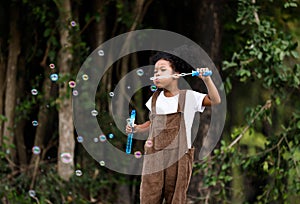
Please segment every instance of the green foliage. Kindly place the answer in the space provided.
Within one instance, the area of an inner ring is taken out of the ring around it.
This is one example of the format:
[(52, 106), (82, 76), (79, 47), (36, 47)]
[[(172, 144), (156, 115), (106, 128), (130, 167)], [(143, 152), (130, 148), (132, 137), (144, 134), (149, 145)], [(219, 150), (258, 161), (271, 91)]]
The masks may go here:
[[(294, 106), (300, 105), (297, 101), (300, 91), (299, 55), (296, 49), (298, 45), (294, 37), (290, 35), (288, 31), (282, 28), (283, 22), (278, 20), (274, 21), (278, 16), (273, 16), (279, 9), (283, 14), (285, 9), (292, 9), (297, 7), (297, 0), (275, 2), (280, 8), (271, 8), (272, 1), (259, 1), (239, 0), (236, 22), (225, 27), (235, 33), (233, 41), (240, 43), (228, 45), (233, 51), (231, 57), (223, 62), (223, 69), (228, 77), (224, 80), (227, 91), (234, 89), (234, 85), (251, 81), (257, 82), (262, 85), (261, 89), (266, 92), (272, 101), (272, 107), (260, 112), (263, 106), (245, 107), (245, 126), (232, 128), (231, 135), (223, 138), (219, 148), (215, 150), (213, 155), (197, 165), (196, 168), (201, 172), (209, 172), (204, 176), (203, 185), (210, 189), (212, 196), (209, 200), (213, 203), (220, 202), (229, 202), (227, 198), (231, 197), (231, 202), (243, 203), (251, 201), (248, 192), (255, 192), (256, 198), (250, 203), (293, 203), (300, 198), (300, 157), (299, 139), (300, 135), (300, 116), (297, 110), (289, 111), (287, 104)], [(281, 110), (284, 118), (276, 118), (273, 114)], [(274, 129), (266, 134), (263, 130), (266, 125)], [(228, 144), (228, 141), (238, 139), (237, 143)], [(257, 182), (252, 186), (248, 184), (249, 180)], [(224, 180), (222, 175), (226, 175), (230, 179)], [(224, 185), (227, 190), (223, 192)], [(276, 125), (282, 125), (280, 129)], [(263, 9), (268, 11), (263, 13)]]
[[(37, 175), (35, 178), (35, 186), (31, 189), (29, 188), (32, 184), (33, 174), (32, 174), (34, 166), (21, 171), (13, 172), (9, 169), (5, 157), (1, 156), (0, 163), (1, 170), (0, 175), (0, 196), (1, 200), (5, 199), (10, 203), (18, 203), (22, 204), (37, 203), (95, 203), (99, 202), (106, 203), (116, 203), (117, 195), (116, 186), (123, 182), (126, 183), (124, 176), (112, 172), (101, 166), (91, 159), (87, 163), (82, 171), (82, 174), (74, 174), (68, 182), (61, 179), (57, 174), (55, 163), (48, 161), (41, 163), (38, 168)], [(81, 169), (78, 163), (76, 170), (80, 170)], [(35, 192), (30, 197), (30, 190)], [(2, 151), (0, 155), (5, 155)]]

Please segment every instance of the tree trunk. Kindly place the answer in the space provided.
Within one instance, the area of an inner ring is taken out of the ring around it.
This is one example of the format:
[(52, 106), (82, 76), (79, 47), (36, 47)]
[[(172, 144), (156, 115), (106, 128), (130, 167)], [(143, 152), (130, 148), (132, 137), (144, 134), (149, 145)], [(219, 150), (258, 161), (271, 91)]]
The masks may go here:
[(4, 122), (2, 116), (4, 112), (3, 113), (4, 105), (4, 96), (6, 84), (5, 81), (6, 70), (6, 66), (4, 54), (3, 54), (1, 49), (2, 45), (2, 39), (0, 39), (0, 147), (2, 146), (3, 138), (3, 126)]
[[(4, 143), (10, 154), (10, 158), (14, 161), (16, 157), (16, 151), (14, 147), (14, 119), (15, 115), (16, 97), (16, 77), (17, 73), (18, 57), (20, 53), (20, 32), (18, 28), (19, 14), (19, 9), (17, 4), (11, 4), (10, 23), (10, 33), (9, 50), (7, 68), (6, 78), (7, 82), (6, 84), (5, 101), (5, 115), (7, 120), (4, 124), (4, 131), (3, 136), (7, 137), (7, 141), (5, 138)], [(12, 167), (12, 164), (9, 165)]]
[[(93, 24), (92, 41), (94, 42), (93, 47), (95, 49), (103, 43), (105, 39), (107, 25), (106, 24), (106, 15), (104, 7), (109, 2), (106, 0), (94, 0), (93, 3), (93, 7), (97, 13), (100, 17), (100, 21)], [(101, 84), (104, 84), (100, 86), (100, 98), (108, 96), (103, 94), (106, 93), (110, 91), (111, 89), (112, 73), (112, 69), (110, 69), (106, 71), (101, 80)], [(110, 111), (108, 110), (109, 108), (108, 103), (99, 103), (98, 102), (97, 107), (99, 107), (99, 111), (104, 111), (102, 112)], [(99, 102), (101, 101), (100, 99)]]
[(8, 31), (7, 33), (8, 27), (8, 21), (9, 17), (8, 12), (8, 3), (1, 1), (0, 6), (0, 34), (1, 32), (0, 39), (0, 147), (2, 146), (3, 142), (3, 127), (4, 123), (3, 119), (4, 111), (4, 104), (5, 94), (4, 96), (6, 84), (5, 78), (6, 76), (6, 70), (7, 54), (5, 50), (6, 50), (8, 45), (7, 46), (8, 39), (7, 41), (8, 35)]
[(49, 126), (48, 127), (49, 119), (49, 114), (53, 114), (48, 111), (47, 104), (50, 100), (51, 94), (51, 81), (49, 77), (50, 73), (51, 73), (49, 68), (46, 63), (46, 60), (48, 56), (49, 48), (50, 50), (49, 43), (46, 49), (44, 57), (41, 63), (40, 64), (42, 69), (44, 69), (44, 74), (45, 76), (42, 87), (43, 101), (40, 105), (37, 120), (39, 125), (37, 126), (34, 141), (34, 146), (36, 146), (40, 148), (41, 152), (39, 155), (34, 155), (31, 157), (30, 164), (31, 165), (35, 164), (37, 159), (46, 153), (43, 151), (45, 150), (45, 146), (44, 146), (46, 134)]
[[(68, 93), (68, 83), (64, 82), (59, 89), (59, 137), (58, 160), (58, 173), (61, 178), (67, 181), (72, 175), (74, 171), (74, 147), (75, 149), (74, 133), (72, 117), (72, 104), (71, 100), (70, 93)], [(69, 26), (69, 22), (71, 19), (71, 4), (70, 0), (60, 0), (57, 5), (59, 10), (59, 26), (60, 42), (61, 48), (59, 52), (58, 59), (59, 75), (63, 77), (70, 73), (71, 69), (71, 61), (73, 57), (70, 51), (71, 48), (70, 35), (68, 28)], [(70, 157), (67, 162), (61, 159), (62, 153), (68, 153)]]
[[(196, 36), (194, 36), (195, 41), (205, 50), (208, 55), (213, 61), (217, 68), (219, 68), (221, 63), (221, 37), (222, 31), (220, 15), (222, 11), (222, 6), (224, 2), (215, 1), (207, 0), (202, 0), (200, 1), (194, 2), (195, 8), (194, 12), (196, 15), (195, 32)], [(207, 109), (200, 115), (200, 124), (198, 133), (195, 142), (197, 149), (195, 156), (196, 160), (197, 159), (201, 145), (206, 145), (202, 142), (205, 142), (205, 137), (207, 134), (209, 127), (211, 115), (211, 109)], [(202, 172), (192, 177), (192, 178), (189, 190), (189, 194), (193, 196), (203, 196), (209, 199), (210, 191), (209, 189), (203, 191), (202, 177), (205, 172)], [(192, 89), (197, 89), (201, 86), (200, 82), (192, 85)], [(206, 202), (213, 202), (210, 200), (206, 200)]]
[[(27, 165), (27, 154), (25, 142), (24, 137), (24, 128), (26, 123), (26, 119), (22, 118), (24, 117), (19, 115), (20, 119), (16, 121), (15, 135), (16, 139), (16, 147), (18, 158), (19, 163), (21, 168), (21, 170), (25, 169)], [(20, 76), (17, 85), (18, 88), (16, 92), (17, 94), (17, 102), (20, 102), (24, 95), (24, 90), (23, 88), (25, 84), (24, 77), (22, 76)], [(20, 57), (18, 65), (21, 74), (25, 72), (25, 61), (24, 57)]]

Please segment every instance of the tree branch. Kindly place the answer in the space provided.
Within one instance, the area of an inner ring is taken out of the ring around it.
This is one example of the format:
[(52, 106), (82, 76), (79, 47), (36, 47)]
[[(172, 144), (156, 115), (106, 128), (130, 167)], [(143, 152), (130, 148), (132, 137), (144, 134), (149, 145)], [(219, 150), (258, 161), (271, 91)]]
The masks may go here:
[(271, 100), (268, 100), (264, 106), (260, 109), (252, 119), (250, 122), (251, 123), (247, 125), (239, 135), (228, 147), (229, 148), (230, 148), (238, 142), (244, 135), (250, 127), (258, 117), (263, 111), (269, 109), (271, 106)]

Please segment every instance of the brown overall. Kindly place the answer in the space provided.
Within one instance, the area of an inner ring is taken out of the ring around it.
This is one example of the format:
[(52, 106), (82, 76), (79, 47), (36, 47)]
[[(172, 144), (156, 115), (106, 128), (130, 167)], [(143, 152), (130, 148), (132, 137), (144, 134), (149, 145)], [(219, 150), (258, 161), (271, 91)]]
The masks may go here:
[(156, 114), (156, 101), (160, 92), (158, 91), (153, 94), (152, 99), (152, 104), (150, 118), (151, 123), (150, 130), (150, 134), (146, 143), (150, 140), (153, 145), (149, 147), (145, 145), (145, 154), (142, 179), (140, 190), (140, 204), (161, 204), (164, 198), (167, 204), (186, 204), (186, 195), (191, 176), (194, 153), (194, 149), (188, 149), (187, 144), (185, 123), (184, 120), (184, 110), (186, 90), (181, 90), (179, 94), (177, 113), (167, 114)]

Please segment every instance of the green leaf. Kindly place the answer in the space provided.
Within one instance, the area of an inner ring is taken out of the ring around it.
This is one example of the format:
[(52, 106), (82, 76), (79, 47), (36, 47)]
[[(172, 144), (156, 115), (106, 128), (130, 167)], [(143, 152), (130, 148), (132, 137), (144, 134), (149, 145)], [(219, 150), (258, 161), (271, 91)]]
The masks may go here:
[(296, 126), (297, 126), (298, 129), (300, 129), (300, 121), (298, 121)]
[(266, 161), (264, 161), (263, 166), (263, 170), (267, 172), (268, 170), (268, 162)]
[(291, 54), (293, 57), (298, 59), (299, 57), (299, 53), (296, 51), (292, 50), (291, 53)]

